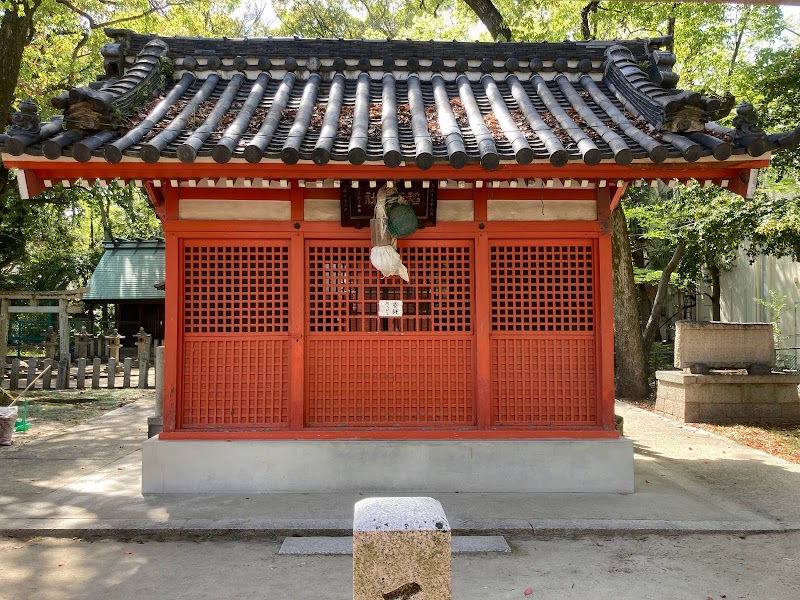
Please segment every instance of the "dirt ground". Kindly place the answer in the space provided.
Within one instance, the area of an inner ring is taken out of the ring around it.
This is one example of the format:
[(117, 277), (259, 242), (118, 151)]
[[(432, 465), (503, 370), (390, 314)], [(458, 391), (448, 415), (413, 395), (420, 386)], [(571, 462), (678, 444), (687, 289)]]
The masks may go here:
[[(130, 388), (113, 390), (102, 389), (68, 390), (39, 390), (26, 392), (25, 396), (28, 400), (28, 408), (27, 421), (30, 426), (27, 431), (15, 431), (12, 436), (13, 445), (23, 445), (37, 439), (58, 433), (109, 411), (144, 398), (151, 398), (155, 391)], [(5, 406), (9, 404), (8, 397), (0, 398), (0, 405)], [(19, 418), (22, 419), (22, 406), (20, 401), (16, 403), (19, 410)]]
[[(793, 463), (800, 464), (800, 423), (782, 424), (776, 424), (755, 422), (727, 425), (722, 425), (706, 423), (687, 423), (688, 426), (698, 428), (735, 441)], [(645, 401), (621, 400), (626, 403), (651, 412), (655, 412), (655, 395)]]
[[(714, 535), (560, 538), (511, 541), (512, 555), (456, 555), (453, 560), (453, 599), (458, 600), (498, 600), (527, 597), (550, 600), (589, 599), (638, 600), (724, 600), (746, 599), (795, 600), (800, 597), (800, 532), (749, 536)], [(137, 600), (141, 598), (168, 598), (172, 600), (237, 599), (291, 599), (344, 600), (352, 598), (352, 560), (350, 556), (278, 556), (279, 542), (264, 541), (144, 542), (99, 541), (90, 543), (71, 539), (37, 539), (26, 541), (5, 538), (0, 543), (0, 597), (4, 600)]]

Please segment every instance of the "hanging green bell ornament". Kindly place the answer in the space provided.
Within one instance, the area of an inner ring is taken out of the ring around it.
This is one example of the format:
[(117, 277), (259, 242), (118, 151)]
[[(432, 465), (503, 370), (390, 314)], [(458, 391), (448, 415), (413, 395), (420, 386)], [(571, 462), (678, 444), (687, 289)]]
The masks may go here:
[(419, 227), (419, 222), (414, 210), (410, 205), (400, 202), (395, 202), (387, 209), (387, 228), (390, 233), (398, 238), (405, 237), (415, 232)]

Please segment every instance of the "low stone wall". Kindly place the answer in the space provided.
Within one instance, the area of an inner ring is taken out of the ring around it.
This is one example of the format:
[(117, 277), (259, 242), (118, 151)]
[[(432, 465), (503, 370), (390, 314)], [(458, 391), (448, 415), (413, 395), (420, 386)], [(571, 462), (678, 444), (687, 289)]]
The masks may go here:
[(681, 422), (735, 423), (739, 422), (758, 421), (777, 423), (800, 422), (800, 399), (797, 388), (800, 383), (800, 375), (786, 374), (755, 375), (727, 374), (698, 375), (675, 371), (658, 371), (656, 375), (658, 383), (655, 410), (661, 414)]

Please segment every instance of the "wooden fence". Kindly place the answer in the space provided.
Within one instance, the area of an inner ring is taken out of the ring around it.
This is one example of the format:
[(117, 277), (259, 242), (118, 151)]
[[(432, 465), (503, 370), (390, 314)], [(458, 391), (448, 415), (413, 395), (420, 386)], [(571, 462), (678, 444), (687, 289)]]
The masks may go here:
[(105, 388), (110, 389), (135, 387), (140, 389), (153, 388), (155, 383), (155, 370), (151, 361), (144, 361), (141, 365), (139, 360), (129, 357), (119, 362), (111, 356), (105, 363), (98, 356), (93, 359), (80, 358), (70, 363), (66, 358), (59, 361), (33, 358), (25, 361), (15, 358), (10, 362), (10, 368), (4, 376), (2, 383), (3, 387), (10, 390), (21, 390), (34, 383), (33, 389), (96, 389)]
[(78, 358), (72, 361), (71, 354), (62, 352), (60, 359), (54, 360), (56, 349), (62, 344), (51, 326), (45, 333), (45, 359), (33, 358), (25, 360), (12, 358), (9, 369), (4, 356), (1, 356), (0, 384), (8, 390), (43, 389), (129, 388), (134, 387), (144, 389), (155, 385), (155, 372), (151, 375), (155, 361), (153, 339), (142, 327), (136, 337), (137, 358), (127, 357), (120, 361), (122, 336), (113, 328), (108, 335), (91, 336), (85, 328), (74, 334), (74, 348)]

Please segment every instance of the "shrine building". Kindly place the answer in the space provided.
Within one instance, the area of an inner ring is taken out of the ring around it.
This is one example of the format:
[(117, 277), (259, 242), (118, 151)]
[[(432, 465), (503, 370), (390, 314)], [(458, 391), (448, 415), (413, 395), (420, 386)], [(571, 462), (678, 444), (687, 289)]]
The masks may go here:
[[(694, 181), (751, 196), (772, 151), (797, 145), (800, 133), (768, 135), (759, 128), (752, 108), (678, 89), (670, 39), (544, 43), (481, 43), (353, 40), (167, 38), (109, 29), (110, 42), (102, 50), (105, 72), (96, 82), (52, 99), (61, 115), (41, 123), (36, 105), (24, 101), (1, 142), (5, 166), (15, 169), (24, 198), (58, 184), (134, 182), (146, 190), (164, 227), (166, 279), (163, 433), (144, 444), (143, 492), (302, 491), (435, 492), (462, 491), (633, 491), (633, 446), (615, 430), (611, 213), (629, 184)], [(370, 222), (382, 187), (413, 207), (420, 228), (396, 241), (410, 280), (383, 276), (371, 263)], [(732, 129), (715, 123), (735, 110)]]

